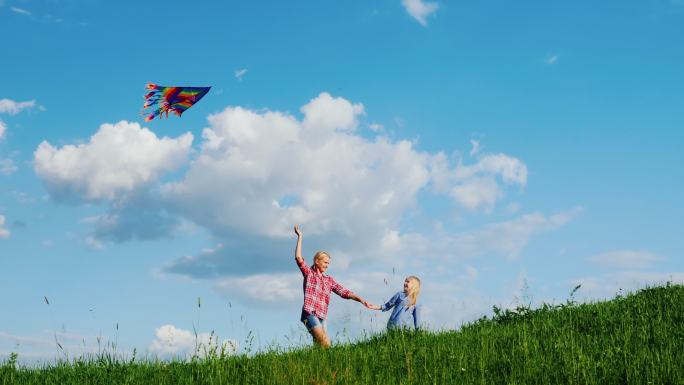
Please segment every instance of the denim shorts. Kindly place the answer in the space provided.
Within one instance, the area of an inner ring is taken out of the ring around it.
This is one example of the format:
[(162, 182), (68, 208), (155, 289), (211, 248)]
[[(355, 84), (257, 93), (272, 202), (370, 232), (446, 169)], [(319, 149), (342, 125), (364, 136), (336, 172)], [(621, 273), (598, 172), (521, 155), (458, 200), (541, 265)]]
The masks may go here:
[(307, 329), (309, 331), (317, 327), (322, 327), (326, 331), (326, 320), (318, 318), (314, 315), (310, 314), (303, 310), (300, 319), (301, 321)]

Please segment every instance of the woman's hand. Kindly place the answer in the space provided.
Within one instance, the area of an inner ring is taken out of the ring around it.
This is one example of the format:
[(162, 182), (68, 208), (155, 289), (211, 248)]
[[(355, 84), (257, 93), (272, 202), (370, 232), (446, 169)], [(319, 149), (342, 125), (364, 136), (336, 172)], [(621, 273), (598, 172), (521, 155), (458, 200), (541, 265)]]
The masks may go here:
[(380, 310), (381, 308), (380, 306), (369, 303), (364, 301), (363, 305), (369, 309), (374, 310)]
[(302, 233), (297, 224), (295, 224), (294, 227), (294, 231), (297, 236), (296, 246), (295, 251), (295, 256), (296, 260), (301, 262), (303, 260), (301, 252), (302, 245)]

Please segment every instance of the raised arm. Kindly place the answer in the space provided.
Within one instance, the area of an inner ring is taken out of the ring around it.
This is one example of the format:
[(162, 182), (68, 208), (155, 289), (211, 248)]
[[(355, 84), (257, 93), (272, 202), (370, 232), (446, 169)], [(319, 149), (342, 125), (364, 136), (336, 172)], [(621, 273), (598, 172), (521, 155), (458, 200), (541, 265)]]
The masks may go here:
[(294, 231), (297, 236), (297, 239), (295, 251), (295, 259), (299, 262), (303, 261), (303, 258), (301, 254), (302, 237), (302, 233), (298, 225), (294, 225)]
[(311, 271), (310, 267), (306, 264), (301, 254), (302, 233), (298, 225), (294, 225), (294, 230), (297, 236), (297, 242), (295, 250), (295, 259), (298, 266), (303, 275), (303, 276), (307, 276)]

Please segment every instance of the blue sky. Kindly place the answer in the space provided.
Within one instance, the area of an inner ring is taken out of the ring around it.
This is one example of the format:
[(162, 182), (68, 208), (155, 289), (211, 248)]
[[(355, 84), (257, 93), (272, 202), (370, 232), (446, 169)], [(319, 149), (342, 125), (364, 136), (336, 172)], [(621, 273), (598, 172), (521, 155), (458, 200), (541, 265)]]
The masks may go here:
[[(92, 353), (113, 341), (121, 354), (183, 355), (194, 347), (193, 327), (205, 342), (211, 332), (245, 350), (248, 333), (256, 336), (252, 348), (309, 344), (309, 338), (298, 321), (301, 304), (301, 277), (293, 261), (294, 222), (303, 227), (305, 257), (322, 248), (332, 253), (331, 275), (370, 302), (381, 303), (399, 290), (405, 275), (423, 278), (422, 302), (431, 329), (453, 328), (489, 312), (492, 305), (513, 306), (522, 301), (564, 301), (576, 285), (583, 284), (576, 297), (589, 301), (658, 282), (684, 280), (682, 256), (684, 133), (684, 48), (684, 3), (679, 0), (608, 2), (464, 2), (419, 0), (274, 2), (108, 2), (97, 0), (0, 0), (0, 31), (3, 37), (0, 79), (0, 279), (4, 319), (0, 326), (0, 357), (16, 350), (27, 361)], [(140, 114), (145, 84), (213, 86), (205, 98), (182, 116), (144, 123)], [(388, 314), (366, 311), (356, 303), (333, 299), (330, 314), (330, 332), (337, 342), (382, 329)], [(65, 349), (57, 351), (55, 337)]]

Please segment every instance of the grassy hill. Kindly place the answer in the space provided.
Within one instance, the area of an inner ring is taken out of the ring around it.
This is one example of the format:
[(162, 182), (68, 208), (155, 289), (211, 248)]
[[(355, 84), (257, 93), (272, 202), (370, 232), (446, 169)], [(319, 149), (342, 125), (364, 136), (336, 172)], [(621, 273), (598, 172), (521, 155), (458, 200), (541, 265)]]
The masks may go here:
[(604, 302), (581, 304), (545, 305), (538, 309), (520, 308), (513, 310), (494, 309), (494, 317), (484, 318), (451, 332), (397, 332), (382, 334), (360, 343), (336, 346), (328, 350), (310, 348), (287, 352), (270, 352), (254, 356), (216, 357), (188, 362), (126, 362), (105, 356), (93, 360), (68, 362), (37, 368), (17, 367), (11, 359), (0, 365), (0, 384), (296, 384), (640, 384), (684, 384), (684, 286), (667, 284)]

